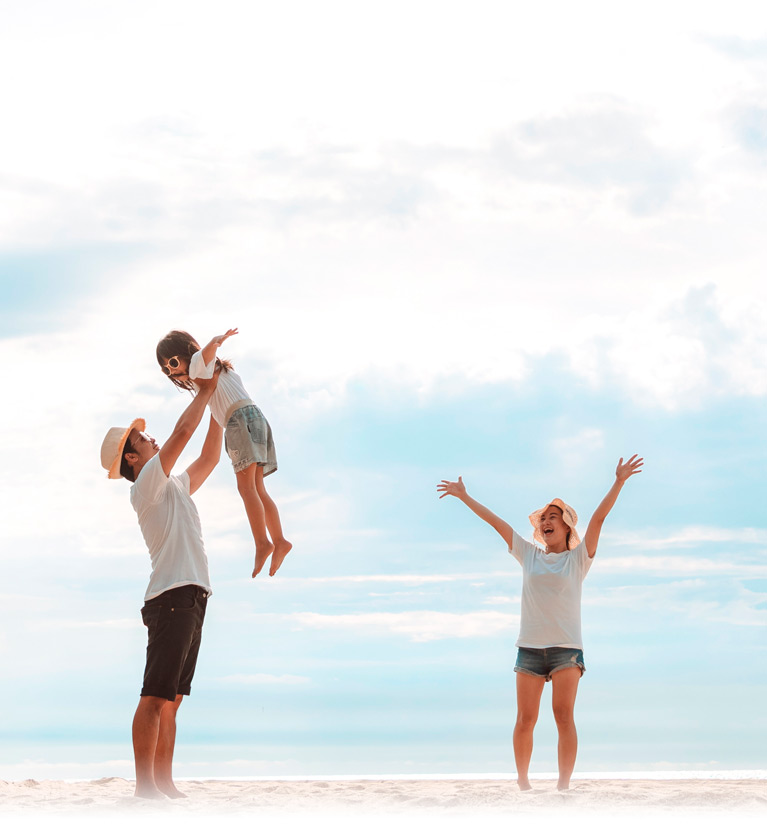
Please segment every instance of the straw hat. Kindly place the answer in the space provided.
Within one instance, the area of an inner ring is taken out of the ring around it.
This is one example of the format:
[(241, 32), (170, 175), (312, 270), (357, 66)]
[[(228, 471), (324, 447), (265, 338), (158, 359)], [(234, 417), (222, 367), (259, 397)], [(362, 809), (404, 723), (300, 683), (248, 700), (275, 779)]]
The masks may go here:
[(120, 466), (124, 447), (130, 433), (134, 428), (141, 432), (145, 431), (145, 420), (137, 417), (128, 428), (114, 427), (107, 432), (101, 447), (101, 464), (108, 472), (108, 479), (118, 479), (122, 477), (120, 473)]
[(575, 548), (581, 541), (576, 529), (578, 518), (576, 513), (573, 508), (568, 505), (559, 498), (554, 498), (550, 503), (530, 514), (529, 519), (534, 529), (533, 539), (538, 542), (545, 545), (542, 533), (540, 529), (541, 517), (548, 507), (552, 505), (559, 507), (563, 513), (563, 522), (570, 527), (571, 531), (570, 539), (568, 541), (568, 550)]

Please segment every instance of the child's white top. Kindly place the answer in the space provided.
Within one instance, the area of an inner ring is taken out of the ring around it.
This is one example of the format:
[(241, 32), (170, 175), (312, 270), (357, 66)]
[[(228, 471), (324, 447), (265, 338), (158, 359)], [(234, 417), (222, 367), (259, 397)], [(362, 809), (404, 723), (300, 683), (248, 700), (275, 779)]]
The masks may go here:
[[(240, 377), (233, 371), (222, 370), (218, 380), (216, 388), (210, 400), (209, 405), (212, 415), (221, 426), (225, 426), (229, 409), (234, 403), (252, 399), (246, 391)], [(202, 355), (202, 350), (195, 352), (190, 361), (189, 370), (189, 379), (205, 379), (212, 378), (215, 370), (215, 356), (206, 367)]]
[(550, 553), (524, 540), (514, 530), (511, 552), (523, 568), (520, 633), (516, 646), (537, 649), (548, 647), (562, 647), (583, 649), (581, 630), (581, 599), (582, 583), (593, 561), (589, 556), (584, 541), (572, 550), (559, 553)]

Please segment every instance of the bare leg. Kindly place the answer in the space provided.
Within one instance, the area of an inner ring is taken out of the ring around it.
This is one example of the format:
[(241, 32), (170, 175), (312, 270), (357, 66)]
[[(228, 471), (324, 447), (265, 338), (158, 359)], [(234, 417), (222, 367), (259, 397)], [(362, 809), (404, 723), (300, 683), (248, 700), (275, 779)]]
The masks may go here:
[(172, 776), (172, 765), (176, 733), (176, 717), (177, 711), (182, 701), (183, 695), (178, 694), (174, 702), (167, 702), (161, 712), (158, 737), (154, 760), (154, 776), (156, 787), (170, 798), (185, 798), (185, 794), (181, 793), (175, 786)]
[(265, 509), (256, 487), (256, 479), (257, 465), (253, 464), (236, 474), (238, 490), (242, 498), (255, 543), (256, 551), (253, 578), (259, 573), (267, 560), (274, 550), (273, 544), (269, 541), (266, 530)]
[(576, 695), (581, 675), (580, 667), (568, 667), (552, 674), (552, 687), (553, 691), (552, 702), (553, 711), (558, 731), (558, 759), (559, 771), (558, 790), (567, 790), (574, 767), (577, 753), (577, 735), (573, 714)]
[(163, 707), (170, 702), (165, 699), (151, 696), (142, 696), (140, 700), (133, 721), (132, 732), (136, 774), (136, 786), (134, 796), (143, 798), (160, 799), (165, 797), (156, 784), (154, 774), (154, 763), (160, 728), (160, 723)]
[(258, 465), (255, 478), (257, 491), (264, 508), (266, 525), (274, 545), (274, 550), (270, 567), (269, 575), (273, 576), (280, 567), (286, 555), (293, 548), (292, 543), (284, 538), (278, 510), (276, 505), (265, 488), (263, 472), (263, 466)]
[(517, 719), (513, 736), (513, 744), (518, 777), (518, 785), (521, 791), (531, 790), (528, 774), (533, 745), (533, 731), (537, 721), (541, 696), (545, 682), (545, 678), (517, 672)]

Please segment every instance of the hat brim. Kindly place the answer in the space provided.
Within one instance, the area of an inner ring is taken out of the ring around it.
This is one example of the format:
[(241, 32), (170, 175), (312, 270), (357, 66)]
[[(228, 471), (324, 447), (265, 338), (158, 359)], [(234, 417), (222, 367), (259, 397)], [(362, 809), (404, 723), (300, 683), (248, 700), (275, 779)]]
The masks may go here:
[(108, 479), (117, 479), (121, 478), (120, 467), (125, 444), (131, 432), (135, 429), (143, 433), (146, 426), (144, 418), (136, 418), (125, 431), (120, 440), (117, 449), (117, 454), (108, 471)]

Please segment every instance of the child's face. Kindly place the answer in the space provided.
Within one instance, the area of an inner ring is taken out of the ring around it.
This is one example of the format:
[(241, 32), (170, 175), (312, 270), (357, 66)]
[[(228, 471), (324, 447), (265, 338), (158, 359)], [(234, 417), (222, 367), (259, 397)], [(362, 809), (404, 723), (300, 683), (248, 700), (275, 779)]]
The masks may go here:
[(174, 356), (169, 359), (165, 359), (161, 367), (164, 373), (173, 380), (181, 382), (185, 382), (189, 380), (188, 371), (188, 363), (177, 356)]

